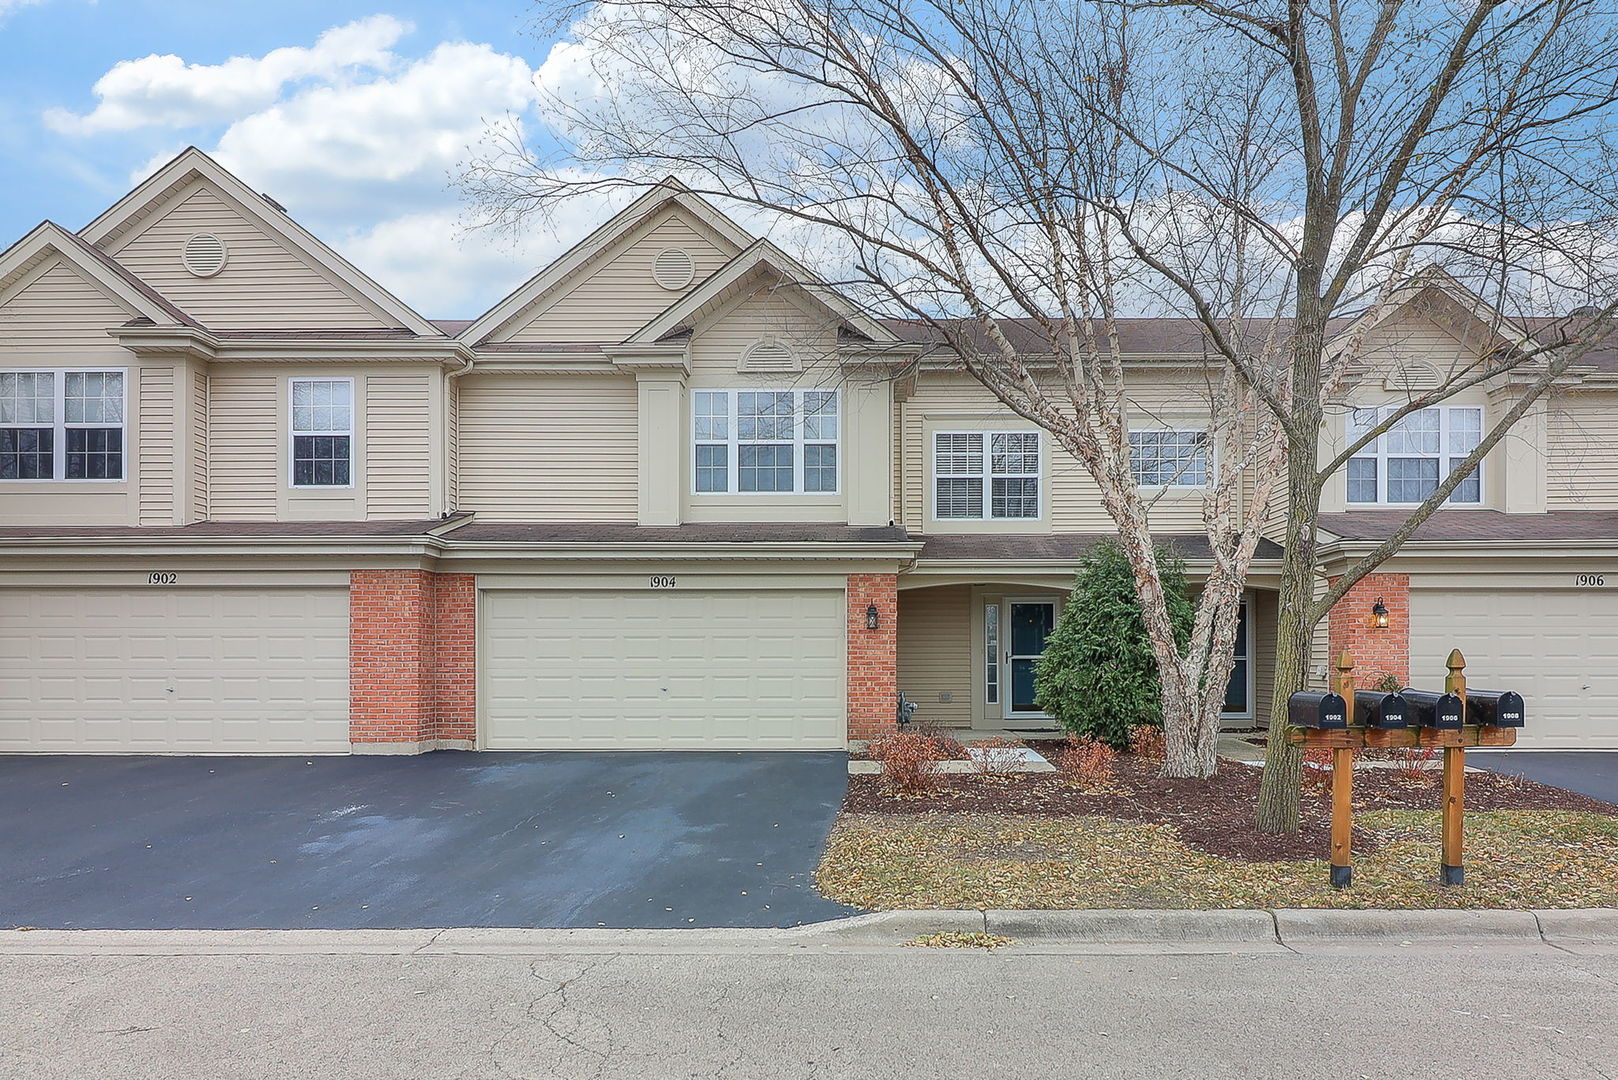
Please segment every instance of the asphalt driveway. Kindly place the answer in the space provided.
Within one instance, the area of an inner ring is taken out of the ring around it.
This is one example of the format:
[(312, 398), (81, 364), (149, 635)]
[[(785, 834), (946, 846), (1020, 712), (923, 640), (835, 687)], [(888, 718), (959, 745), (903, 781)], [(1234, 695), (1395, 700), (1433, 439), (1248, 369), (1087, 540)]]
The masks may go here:
[(1578, 792), (1587, 796), (1618, 804), (1618, 751), (1521, 751), (1513, 749), (1496, 751), (1474, 751), (1467, 754), (1468, 764), (1505, 774), (1520, 775), (1534, 781)]
[(815, 893), (811, 877), (846, 784), (846, 756), (840, 753), (469, 753), (442, 751), (416, 757), (158, 757), (0, 756), (0, 927), (83, 928), (415, 928), (452, 926), (607, 927), (791, 926), (851, 913)]

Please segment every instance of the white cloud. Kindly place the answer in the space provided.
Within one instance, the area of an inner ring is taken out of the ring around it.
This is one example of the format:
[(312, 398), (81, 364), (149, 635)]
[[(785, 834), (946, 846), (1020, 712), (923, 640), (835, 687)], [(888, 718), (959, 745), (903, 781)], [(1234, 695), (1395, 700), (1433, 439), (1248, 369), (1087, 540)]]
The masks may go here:
[(0, 22), (4, 21), (9, 15), (25, 7), (35, 6), (44, 2), (44, 0), (0, 0)]
[[(172, 53), (119, 62), (97, 81), (93, 90), (99, 102), (83, 116), (62, 108), (46, 111), (45, 122), (53, 129), (67, 134), (86, 135), (151, 127), (177, 128), (231, 120), (272, 105), (289, 85), (307, 80), (337, 81), (359, 73), (391, 70), (398, 59), (390, 49), (413, 28), (409, 24), (388, 15), (375, 15), (324, 31), (312, 46), (278, 48), (260, 57), (233, 57), (217, 65), (189, 64)], [(8, 0), (0, 0), (0, 16), (4, 13)]]

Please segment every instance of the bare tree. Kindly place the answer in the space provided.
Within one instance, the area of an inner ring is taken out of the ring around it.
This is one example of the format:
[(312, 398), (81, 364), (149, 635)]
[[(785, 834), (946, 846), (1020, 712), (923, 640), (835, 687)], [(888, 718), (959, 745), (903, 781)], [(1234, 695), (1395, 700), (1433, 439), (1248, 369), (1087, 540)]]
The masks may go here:
[[(1338, 597), (1397, 550), (1611, 319), (1612, 182), (1603, 128), (1613, 118), (1615, 58), (1608, 10), (1580, 0), (1533, 4), (1168, 0), (610, 0), (543, 5), (546, 25), (567, 26), (538, 139), (513, 126), (467, 166), (462, 182), (487, 223), (505, 226), (614, 186), (653, 186), (670, 172), (699, 193), (762, 216), (842, 270), (836, 283), (879, 312), (918, 319), (966, 371), (1085, 466), (1128, 552), (1161, 676), (1170, 776), (1210, 776), (1242, 588), (1266, 521), (1286, 518), (1273, 716), (1305, 681), (1311, 630)], [(1483, 383), (1518, 378), (1519, 398), (1387, 542), (1322, 591), (1316, 587), (1316, 526), (1323, 486), (1357, 447), (1321, 462), (1321, 424), (1364, 365), (1365, 327), (1440, 273), (1499, 333), (1495, 345), (1369, 426), (1358, 447), (1416, 410)], [(1211, 470), (1201, 512), (1213, 554), (1188, 647), (1174, 642), (1153, 554), (1152, 498), (1137, 485), (1130, 458), (1130, 418), (1144, 407), (1142, 366), (1127, 355), (1121, 321), (1128, 315), (1180, 315), (1192, 321), (1205, 359), (1187, 386), (1207, 410)], [(1299, 761), (1273, 723), (1260, 826), (1296, 828)], [(1493, 312), (1525, 312), (1529, 302), (1598, 308), (1548, 345), (1516, 332)]]

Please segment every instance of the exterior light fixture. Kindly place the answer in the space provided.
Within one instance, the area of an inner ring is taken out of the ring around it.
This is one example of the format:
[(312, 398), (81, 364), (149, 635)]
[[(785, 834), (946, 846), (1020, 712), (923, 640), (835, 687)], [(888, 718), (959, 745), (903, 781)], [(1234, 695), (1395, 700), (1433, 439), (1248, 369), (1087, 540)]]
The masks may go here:
[(1382, 598), (1378, 597), (1372, 609), (1372, 626), (1377, 629), (1386, 629), (1389, 625), (1389, 612)]
[(865, 613), (865, 626), (867, 630), (877, 630), (880, 626), (880, 614), (877, 607), (873, 603), (867, 606)]

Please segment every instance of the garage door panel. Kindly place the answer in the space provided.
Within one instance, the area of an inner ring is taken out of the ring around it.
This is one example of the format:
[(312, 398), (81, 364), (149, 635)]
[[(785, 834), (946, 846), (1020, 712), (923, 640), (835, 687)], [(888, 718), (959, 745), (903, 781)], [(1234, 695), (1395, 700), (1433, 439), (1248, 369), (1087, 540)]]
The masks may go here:
[(0, 751), (101, 752), (328, 752), (348, 750), (348, 610), (346, 589), (230, 589), (213, 591), (112, 588), (65, 589), (38, 587), (0, 591)]
[(484, 594), (481, 708), (488, 747), (495, 749), (592, 748), (839, 748), (844, 742), (842, 593), (832, 590), (791, 593), (721, 591), (560, 593), (535, 590), (492, 590)]
[(1524, 694), (1529, 724), (1519, 735), (1519, 745), (1541, 747), (1618, 747), (1618, 596), (1601, 590), (1501, 589), (1413, 589), (1411, 603), (1411, 680), (1420, 687), (1439, 685), (1449, 651), (1459, 647), (1466, 658), (1468, 683), (1479, 688), (1516, 690)]

